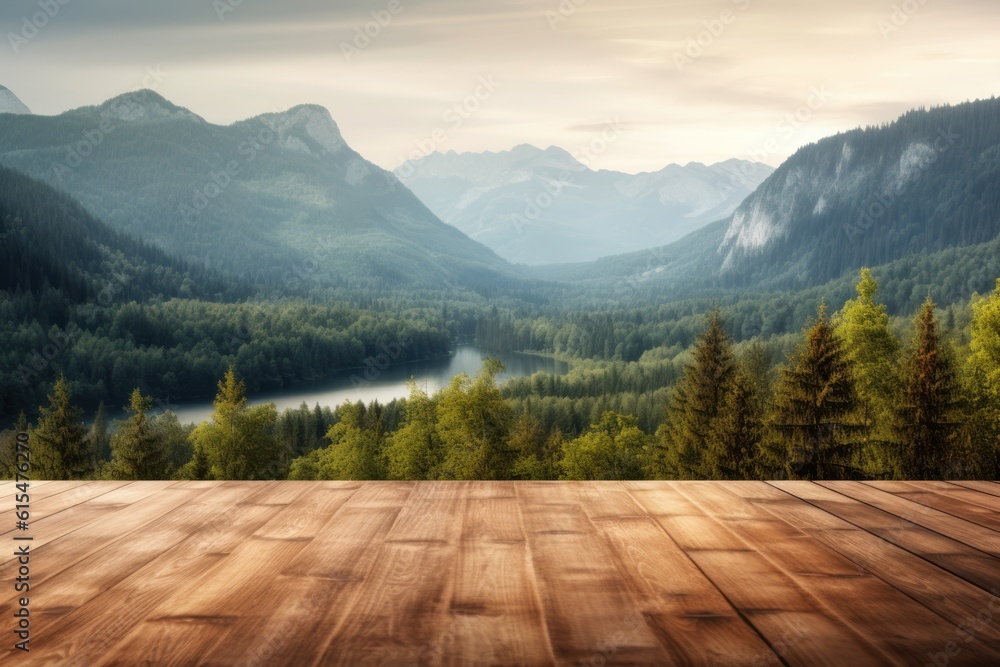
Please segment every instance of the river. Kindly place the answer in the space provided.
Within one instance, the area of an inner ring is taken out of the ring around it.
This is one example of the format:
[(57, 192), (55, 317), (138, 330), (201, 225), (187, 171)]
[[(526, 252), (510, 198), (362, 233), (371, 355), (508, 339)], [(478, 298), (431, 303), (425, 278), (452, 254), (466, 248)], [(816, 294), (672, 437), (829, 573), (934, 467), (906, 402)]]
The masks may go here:
[[(487, 354), (472, 344), (458, 345), (451, 356), (439, 359), (394, 365), (380, 371), (371, 381), (359, 382), (364, 376), (363, 370), (342, 373), (317, 385), (248, 396), (250, 406), (274, 402), (279, 413), (291, 408), (297, 408), (304, 402), (310, 407), (317, 405), (333, 408), (348, 401), (362, 401), (366, 403), (376, 400), (385, 403), (408, 396), (406, 383), (412, 375), (420, 387), (431, 393), (447, 386), (455, 375), (465, 372), (474, 376), (487, 357), (500, 358), (504, 363), (506, 371), (497, 378), (500, 383), (511, 378), (529, 376), (537, 372), (564, 374), (568, 371), (568, 363), (551, 358), (521, 353)], [(182, 423), (199, 423), (209, 419), (213, 408), (211, 401), (177, 403), (170, 401), (166, 407), (175, 413)]]

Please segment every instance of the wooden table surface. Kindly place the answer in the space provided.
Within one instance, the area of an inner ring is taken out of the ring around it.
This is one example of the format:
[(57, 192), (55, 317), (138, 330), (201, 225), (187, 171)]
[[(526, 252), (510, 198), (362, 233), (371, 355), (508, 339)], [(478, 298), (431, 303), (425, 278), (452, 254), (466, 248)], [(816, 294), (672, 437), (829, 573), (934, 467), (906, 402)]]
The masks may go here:
[(459, 665), (778, 664), (799, 665), (1000, 665), (1000, 484), (989, 482), (633, 482), (37, 482), (32, 484), (31, 653), (13, 650), (14, 577), (13, 482), (0, 483), (7, 521), (2, 554), (2, 664), (87, 665)]

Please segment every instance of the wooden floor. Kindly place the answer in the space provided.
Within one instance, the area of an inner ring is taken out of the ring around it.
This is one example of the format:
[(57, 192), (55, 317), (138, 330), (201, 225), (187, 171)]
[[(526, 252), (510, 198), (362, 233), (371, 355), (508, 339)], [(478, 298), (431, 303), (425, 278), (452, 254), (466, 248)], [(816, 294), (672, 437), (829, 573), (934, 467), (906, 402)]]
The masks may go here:
[[(924, 482), (458, 483), (332, 482), (39, 482), (32, 486), (31, 654), (12, 651), (15, 569), (13, 529), (3, 533), (0, 664), (91, 665), (345, 665), (574, 664), (1000, 665), (1000, 484)], [(13, 487), (0, 482), (7, 523), (13, 528)]]

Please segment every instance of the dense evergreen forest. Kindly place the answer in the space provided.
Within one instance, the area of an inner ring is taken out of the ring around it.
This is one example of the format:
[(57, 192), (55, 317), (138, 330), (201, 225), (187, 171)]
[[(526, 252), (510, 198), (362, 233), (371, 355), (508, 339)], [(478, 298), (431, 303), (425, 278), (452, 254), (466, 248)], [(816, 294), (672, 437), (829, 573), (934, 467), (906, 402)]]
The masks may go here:
[[(459, 374), (448, 387), (430, 396), (411, 382), (409, 398), (388, 405), (347, 403), (334, 410), (303, 407), (279, 415), (273, 404), (248, 408), (245, 384), (231, 367), (218, 384), (212, 419), (199, 425), (181, 425), (172, 413), (154, 414), (152, 398), (136, 387), (129, 398), (129, 417), (110, 427), (101, 409), (92, 427), (85, 427), (66, 378), (56, 381), (34, 424), (22, 413), (16, 427), (30, 434), (36, 475), (43, 478), (175, 479), (793, 479), (996, 478), (1000, 475), (1000, 278), (988, 296), (973, 295), (965, 307), (940, 310), (928, 296), (908, 322), (890, 319), (872, 272), (864, 269), (855, 286), (855, 296), (833, 315), (823, 301), (799, 334), (776, 341), (757, 337), (735, 345), (719, 308), (700, 314), (701, 328), (691, 346), (662, 347), (634, 362), (612, 361), (583, 364), (564, 378), (540, 374), (499, 387), (495, 379), (503, 364), (490, 360), (474, 378)], [(0, 448), (5, 475), (13, 475), (13, 434), (9, 433)], [(580, 413), (576, 407), (590, 395), (600, 395)]]

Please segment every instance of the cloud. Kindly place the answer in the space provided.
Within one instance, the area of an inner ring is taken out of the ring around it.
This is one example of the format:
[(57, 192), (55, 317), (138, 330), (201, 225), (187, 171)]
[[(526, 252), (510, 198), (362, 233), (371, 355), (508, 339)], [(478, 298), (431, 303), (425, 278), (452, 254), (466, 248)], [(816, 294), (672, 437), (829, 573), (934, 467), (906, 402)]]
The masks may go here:
[[(329, 107), (349, 142), (367, 157), (389, 168), (414, 149), (412, 144), (446, 122), (447, 111), (474, 91), (480, 76), (493, 76), (503, 85), (449, 133), (441, 150), (502, 150), (521, 143), (570, 146), (614, 116), (627, 128), (596, 166), (632, 171), (657, 169), (670, 162), (713, 162), (741, 155), (772, 134), (776, 123), (803, 104), (813, 86), (827, 86), (835, 97), (809, 118), (769, 160), (776, 163), (799, 145), (857, 125), (889, 121), (910, 107), (990, 96), (1000, 53), (994, 34), (1000, 6), (995, 0), (928, 1), (886, 38), (878, 27), (893, 14), (892, 3), (867, 0), (815, 3), (790, 0), (701, 2), (693, 0), (589, 0), (568, 14), (561, 0), (496, 0), (487, 4), (459, 0), (404, 0), (387, 25), (365, 25), (384, 17), (390, 0), (285, 0), (281, 3), (243, 0), (220, 20), (210, 0), (138, 2), (131, 0), (77, 0), (66, 5), (19, 54), (5, 53), (4, 83), (33, 109), (46, 114), (97, 102), (139, 85), (148, 66), (171, 73), (158, 91), (213, 122), (225, 123), (307, 101)], [(9, 0), (0, 5), (0, 25), (17, 32), (24, 17), (38, 11), (37, 0)], [(699, 53), (681, 70), (674, 60), (694, 43)], [(358, 48), (356, 38), (368, 28), (368, 46)], [(344, 44), (359, 49), (353, 58), (344, 57)]]

